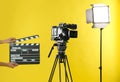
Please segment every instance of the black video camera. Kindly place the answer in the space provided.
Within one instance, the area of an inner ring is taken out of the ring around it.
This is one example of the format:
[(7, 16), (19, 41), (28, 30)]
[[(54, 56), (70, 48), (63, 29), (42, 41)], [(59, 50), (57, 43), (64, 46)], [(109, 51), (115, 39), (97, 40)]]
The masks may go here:
[(77, 30), (77, 25), (75, 24), (70, 24), (62, 23), (57, 26), (53, 26), (52, 29), (52, 40), (59, 41), (66, 41), (70, 39), (68, 38), (77, 38), (77, 33), (76, 28)]

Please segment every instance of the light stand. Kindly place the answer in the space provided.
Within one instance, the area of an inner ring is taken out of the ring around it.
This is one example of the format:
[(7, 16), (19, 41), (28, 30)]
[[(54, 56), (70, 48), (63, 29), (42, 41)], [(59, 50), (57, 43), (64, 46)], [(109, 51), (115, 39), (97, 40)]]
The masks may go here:
[(103, 67), (102, 66), (102, 32), (104, 27), (106, 27), (106, 25), (110, 22), (110, 18), (108, 17), (110, 17), (109, 12), (109, 6), (108, 6), (104, 4), (92, 4), (91, 6), (93, 7), (91, 9), (87, 9), (86, 12), (87, 23), (93, 23), (93, 26), (91, 27), (96, 28), (100, 28), (100, 68), (99, 66), (100, 72), (100, 82), (102, 82), (103, 79), (102, 78), (103, 73), (102, 72)]
[[(67, 57), (67, 55), (65, 55), (66, 46), (66, 42), (61, 42), (63, 43), (59, 42), (61, 43), (55, 43), (52, 47), (48, 56), (49, 58), (51, 54), (53, 49), (54, 49), (54, 46), (57, 46), (58, 48), (58, 54), (57, 54), (52, 68), (50, 76), (48, 82), (52, 82), (53, 76), (58, 62), (59, 66), (59, 82), (62, 82), (61, 77), (61, 64), (65, 65), (64, 66), (65, 78), (65, 82), (69, 82), (73, 82), (72, 75), (70, 69), (69, 63)], [(68, 72), (67, 70), (68, 67)], [(69, 72), (69, 76), (68, 74)], [(69, 77), (70, 75), (70, 79)], [(70, 80), (71, 80), (72, 81), (70, 81)]]
[(102, 82), (102, 32), (103, 28), (100, 28), (100, 68), (99, 66), (100, 72), (100, 82)]

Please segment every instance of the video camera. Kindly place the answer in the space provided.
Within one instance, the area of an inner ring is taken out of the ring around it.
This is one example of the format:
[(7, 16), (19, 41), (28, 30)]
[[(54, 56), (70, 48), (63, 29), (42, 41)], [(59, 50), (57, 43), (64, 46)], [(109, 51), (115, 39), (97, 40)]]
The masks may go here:
[(76, 28), (77, 30), (77, 25), (75, 24), (71, 24), (61, 23), (57, 26), (53, 26), (52, 29), (52, 40), (59, 41), (66, 41), (70, 39), (68, 38), (77, 38), (77, 33)]

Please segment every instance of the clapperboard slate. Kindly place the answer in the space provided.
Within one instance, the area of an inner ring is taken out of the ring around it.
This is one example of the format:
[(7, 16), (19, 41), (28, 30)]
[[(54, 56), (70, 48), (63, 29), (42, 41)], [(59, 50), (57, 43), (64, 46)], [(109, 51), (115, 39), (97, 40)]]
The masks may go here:
[(39, 37), (39, 35), (33, 35), (35, 36), (31, 36), (22, 38), (15, 40), (17, 41), (13, 43), (10, 43), (10, 62), (15, 62), (19, 64), (39, 64), (40, 62), (40, 48), (39, 50), (40, 44), (38, 43), (17, 43), (17, 42), (21, 42), (27, 40), (34, 39)]

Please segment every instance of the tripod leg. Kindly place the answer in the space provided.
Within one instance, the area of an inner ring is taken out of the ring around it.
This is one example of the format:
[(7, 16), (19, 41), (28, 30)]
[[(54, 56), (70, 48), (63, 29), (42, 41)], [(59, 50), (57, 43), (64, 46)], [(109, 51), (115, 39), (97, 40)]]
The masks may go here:
[(65, 82), (67, 82), (68, 79), (68, 82), (69, 82), (69, 80), (67, 72), (66, 63), (66, 59), (63, 59), (64, 66), (65, 74)]
[(72, 75), (70, 69), (69, 63), (66, 55), (65, 54), (65, 58), (67, 62), (69, 72), (71, 80), (71, 82), (73, 82)]
[(60, 61), (60, 57), (59, 59), (59, 82), (61, 82), (61, 67), (60, 63), (62, 63)]
[(55, 70), (57, 63), (58, 59), (58, 55), (57, 55), (54, 62), (51, 72), (48, 82), (52, 82), (52, 80)]

